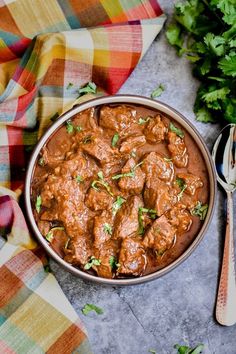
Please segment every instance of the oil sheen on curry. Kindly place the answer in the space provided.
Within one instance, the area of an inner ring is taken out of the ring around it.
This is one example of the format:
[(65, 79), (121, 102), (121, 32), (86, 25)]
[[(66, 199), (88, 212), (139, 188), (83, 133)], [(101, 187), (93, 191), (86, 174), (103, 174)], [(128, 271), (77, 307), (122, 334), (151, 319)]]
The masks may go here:
[(196, 144), (188, 133), (176, 122), (158, 112), (142, 106), (123, 105), (105, 105), (83, 111), (58, 129), (43, 148), (37, 163), (32, 182), (32, 201), (36, 222), (41, 233), (51, 245), (54, 250), (66, 261), (86, 272), (107, 278), (137, 277), (153, 272), (171, 263), (185, 251), (195, 238), (207, 213), (209, 184), (207, 170), (202, 156)]

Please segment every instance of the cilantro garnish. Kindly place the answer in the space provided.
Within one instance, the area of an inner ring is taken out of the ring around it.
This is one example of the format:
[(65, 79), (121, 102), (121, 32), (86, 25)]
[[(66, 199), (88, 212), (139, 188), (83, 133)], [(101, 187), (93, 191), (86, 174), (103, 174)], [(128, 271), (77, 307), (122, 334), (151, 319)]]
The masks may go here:
[(161, 83), (151, 94), (151, 98), (155, 98), (161, 96), (161, 95), (165, 89), (163, 85)]
[(151, 118), (150, 117), (144, 118), (140, 117), (138, 123), (139, 125), (143, 125), (147, 123)]
[(92, 311), (95, 311), (97, 314), (101, 315), (99, 314), (103, 314), (103, 310), (99, 307), (93, 304), (87, 304), (83, 307), (82, 312), (85, 316), (86, 315)]
[(119, 268), (120, 264), (116, 262), (118, 261), (117, 260), (115, 256), (110, 256), (109, 260), (109, 264), (110, 264), (112, 270), (117, 270), (115, 269)]
[(193, 73), (201, 82), (196, 98), (194, 109), (197, 120), (206, 123), (224, 119), (233, 123), (236, 123), (236, 101), (235, 97), (236, 83), (236, 41), (235, 37), (236, 11), (235, 0), (188, 0), (176, 3), (174, 12), (173, 19), (167, 30), (166, 35), (170, 44), (174, 46), (180, 56), (184, 55), (188, 59), (193, 62)]
[(83, 140), (83, 144), (87, 144), (92, 142), (92, 137), (93, 136), (90, 135), (86, 136)]
[(195, 216), (199, 216), (200, 220), (204, 220), (207, 214), (208, 210), (208, 204), (204, 204), (203, 206), (202, 202), (198, 201), (194, 208), (190, 210), (191, 215)]
[(201, 344), (198, 345), (194, 348), (192, 348), (188, 346), (181, 346), (177, 344), (173, 347), (178, 350), (177, 354), (201, 354), (203, 352), (204, 346), (205, 345)]
[(126, 200), (120, 196), (117, 196), (117, 198), (115, 202), (114, 202), (112, 207), (113, 215), (115, 215), (117, 211), (121, 208), (122, 205)]
[(177, 196), (177, 200), (180, 201), (186, 188), (187, 188), (187, 186), (184, 180), (184, 179), (177, 177), (176, 180), (176, 182), (179, 188), (180, 188), (180, 192)]
[(97, 259), (93, 256), (92, 256), (89, 261), (89, 262), (86, 263), (84, 267), (85, 270), (89, 270), (91, 267), (95, 266), (99, 266), (101, 264), (101, 260)]
[(131, 169), (129, 172), (125, 173), (119, 174), (112, 176), (112, 179), (115, 180), (125, 177), (135, 177), (135, 171), (137, 168), (138, 167), (143, 164), (143, 161), (141, 161), (141, 162), (137, 164), (132, 168)]
[(37, 213), (40, 213), (42, 201), (42, 199), (40, 195), (38, 197), (37, 195), (35, 206)]
[(113, 146), (111, 147), (115, 147), (119, 139), (119, 134), (117, 133), (115, 133), (112, 139), (111, 145)]
[(42, 157), (38, 160), (38, 164), (41, 166), (44, 166), (45, 165), (44, 158)]
[(149, 353), (154, 354), (156, 354), (156, 350), (152, 349), (149, 349)]
[(72, 123), (70, 122), (72, 121), (66, 121), (66, 127), (67, 133), (71, 134), (72, 132), (73, 134), (74, 128), (74, 127)]
[(153, 209), (143, 208), (144, 207), (139, 207), (138, 214), (139, 228), (138, 233), (141, 235), (145, 234), (144, 233), (144, 225), (143, 221), (144, 219), (143, 213), (148, 213), (150, 218), (153, 219), (155, 219), (157, 215), (157, 211)]
[(67, 249), (70, 241), (71, 240), (69, 236), (64, 246), (64, 249)]
[(103, 228), (104, 232), (109, 233), (107, 234), (112, 235), (112, 226), (110, 224), (106, 223), (104, 223)]
[(93, 82), (88, 82), (87, 84), (78, 90), (79, 96), (79, 97), (85, 94), (86, 94), (90, 93), (95, 94), (97, 90), (97, 87), (95, 83)]
[(182, 130), (181, 129), (176, 127), (171, 121), (169, 127), (170, 131), (174, 132), (175, 134), (181, 138), (184, 138), (184, 134)]
[(170, 162), (168, 163), (172, 162), (172, 158), (168, 158), (164, 157), (163, 159), (165, 160), (163, 161)]
[(91, 187), (97, 191), (100, 191), (99, 187), (96, 185), (100, 185), (104, 187), (111, 196), (113, 196), (113, 194), (111, 190), (111, 188), (108, 183), (104, 180), (103, 172), (101, 171), (100, 171), (97, 173), (99, 180), (94, 180), (91, 185)]
[(83, 177), (79, 175), (77, 176), (75, 177), (77, 178), (75, 178), (78, 183), (83, 182)]
[(50, 230), (45, 237), (48, 242), (51, 243), (54, 237), (53, 232), (57, 230), (64, 230), (64, 227), (54, 227), (50, 229)]

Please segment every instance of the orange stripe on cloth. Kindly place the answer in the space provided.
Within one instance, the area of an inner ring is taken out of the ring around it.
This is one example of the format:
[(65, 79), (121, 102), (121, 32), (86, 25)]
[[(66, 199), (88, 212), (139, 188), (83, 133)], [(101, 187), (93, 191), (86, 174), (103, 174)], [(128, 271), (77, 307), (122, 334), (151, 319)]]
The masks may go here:
[(21, 288), (24, 286), (24, 283), (4, 265), (0, 269), (0, 285), (1, 283), (0, 290), (0, 308), (5, 306), (10, 300), (19, 290)]

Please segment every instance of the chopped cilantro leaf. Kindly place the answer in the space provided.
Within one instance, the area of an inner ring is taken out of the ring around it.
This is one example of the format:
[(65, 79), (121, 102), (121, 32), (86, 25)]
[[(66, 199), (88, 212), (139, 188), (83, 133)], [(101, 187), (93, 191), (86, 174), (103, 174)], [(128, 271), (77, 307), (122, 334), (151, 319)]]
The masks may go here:
[(117, 133), (115, 133), (112, 139), (111, 145), (113, 146), (111, 147), (115, 147), (119, 139), (119, 134)]
[(135, 171), (137, 168), (138, 167), (142, 164), (143, 164), (143, 161), (139, 163), (132, 168), (131, 169), (129, 172), (125, 173), (119, 174), (112, 176), (112, 179), (115, 180), (125, 177), (135, 177)]
[(97, 174), (99, 178), (99, 179), (104, 180), (103, 172), (101, 171), (100, 170)]
[(109, 260), (109, 264), (110, 264), (112, 270), (117, 270), (115, 269), (119, 268), (120, 264), (116, 262), (118, 261), (117, 260), (115, 256), (110, 256)]
[(44, 166), (45, 165), (44, 158), (42, 157), (38, 160), (38, 164), (41, 166)]
[(66, 121), (66, 127), (67, 133), (71, 134), (72, 132), (73, 134), (74, 128), (74, 127), (72, 123), (70, 122), (72, 121)]
[(181, 138), (184, 138), (184, 134), (182, 130), (181, 129), (176, 127), (172, 122), (170, 122), (169, 129), (173, 132), (178, 136)]
[(160, 96), (161, 96), (161, 95), (165, 89), (163, 85), (161, 83), (151, 94), (151, 98), (156, 98)]
[(101, 260), (97, 259), (93, 256), (92, 256), (89, 261), (89, 262), (86, 263), (84, 267), (85, 270), (89, 270), (91, 267), (95, 266), (99, 266), (101, 264)]
[(184, 180), (184, 179), (177, 177), (176, 180), (176, 182), (180, 189), (180, 193), (177, 196), (177, 200), (180, 201), (186, 188), (187, 188), (187, 186)]
[(144, 233), (144, 222), (143, 224), (144, 218), (143, 213), (148, 213), (150, 218), (153, 219), (155, 219), (157, 215), (157, 211), (153, 209), (143, 208), (144, 207), (139, 207), (138, 214), (139, 229), (138, 233), (141, 235), (145, 234)]
[(110, 235), (112, 235), (112, 226), (110, 224), (106, 223), (105, 222), (103, 226), (104, 232), (105, 232), (109, 234)]
[(98, 314), (101, 315), (99, 314), (103, 314), (103, 312), (102, 308), (99, 307), (93, 304), (87, 304), (83, 307), (82, 312), (85, 316), (86, 315), (92, 311), (94, 311)]
[(117, 211), (121, 208), (122, 205), (126, 200), (120, 196), (117, 196), (117, 198), (115, 202), (114, 202), (112, 207), (113, 215), (115, 215)]
[(208, 204), (204, 204), (203, 206), (202, 202), (198, 201), (194, 208), (190, 210), (191, 215), (195, 216), (199, 216), (199, 217), (201, 221), (205, 220), (206, 214), (207, 216), (208, 208)]
[(78, 90), (79, 96), (80, 97), (82, 95), (90, 93), (95, 94), (97, 89), (97, 87), (95, 83), (91, 82), (90, 82), (83, 87)]
[(151, 117), (144, 118), (140, 117), (138, 123), (139, 125), (143, 125), (147, 123), (151, 118)]
[(79, 175), (77, 176), (75, 177), (77, 178), (75, 178), (78, 183), (83, 182), (83, 177)]
[(64, 227), (62, 227), (56, 226), (58, 227), (54, 227), (50, 229), (50, 230), (45, 237), (47, 241), (51, 243), (54, 237), (53, 232), (57, 230), (64, 230)]
[(149, 349), (149, 353), (154, 354), (156, 354), (156, 350), (152, 349)]
[(201, 354), (203, 352), (204, 346), (205, 345), (201, 344), (198, 345), (194, 348), (188, 347), (190, 346), (182, 346), (177, 344), (173, 347), (178, 350), (177, 354)]
[(36, 199), (35, 207), (38, 214), (39, 213), (40, 213), (42, 201), (42, 199), (40, 195), (38, 195)]
[(90, 135), (86, 136), (83, 140), (83, 144), (88, 144), (92, 142), (92, 137), (93, 136)]

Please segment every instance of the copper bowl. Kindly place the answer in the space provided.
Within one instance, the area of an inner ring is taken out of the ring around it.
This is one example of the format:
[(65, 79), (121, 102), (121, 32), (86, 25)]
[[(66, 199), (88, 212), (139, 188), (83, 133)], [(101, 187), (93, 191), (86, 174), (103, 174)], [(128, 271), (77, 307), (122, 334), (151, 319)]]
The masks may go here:
[[(45, 133), (39, 141), (32, 154), (27, 170), (25, 188), (25, 202), (28, 219), (33, 231), (39, 242), (53, 259), (67, 270), (75, 275), (87, 280), (102, 284), (111, 285), (133, 285), (153, 280), (165, 274), (173, 269), (187, 258), (196, 248), (204, 236), (211, 221), (214, 209), (216, 189), (216, 179), (214, 165), (209, 151), (200, 135), (191, 123), (181, 114), (169, 106), (159, 101), (149, 99), (141, 96), (129, 95), (117, 95), (112, 96), (97, 98), (86, 102), (76, 106), (61, 116)], [(105, 104), (115, 104), (121, 103), (128, 104), (142, 105), (152, 109), (157, 110), (167, 115), (179, 123), (187, 131), (198, 146), (205, 162), (208, 173), (210, 190), (209, 193), (209, 207), (207, 215), (200, 230), (191, 244), (176, 260), (167, 266), (150, 274), (145, 275), (140, 277), (123, 279), (108, 279), (89, 274), (73, 266), (62, 259), (50, 246), (40, 232), (35, 221), (33, 214), (31, 202), (31, 181), (39, 154), (42, 148), (50, 138), (53, 133), (66, 121), (71, 118), (76, 114), (86, 109)]]

